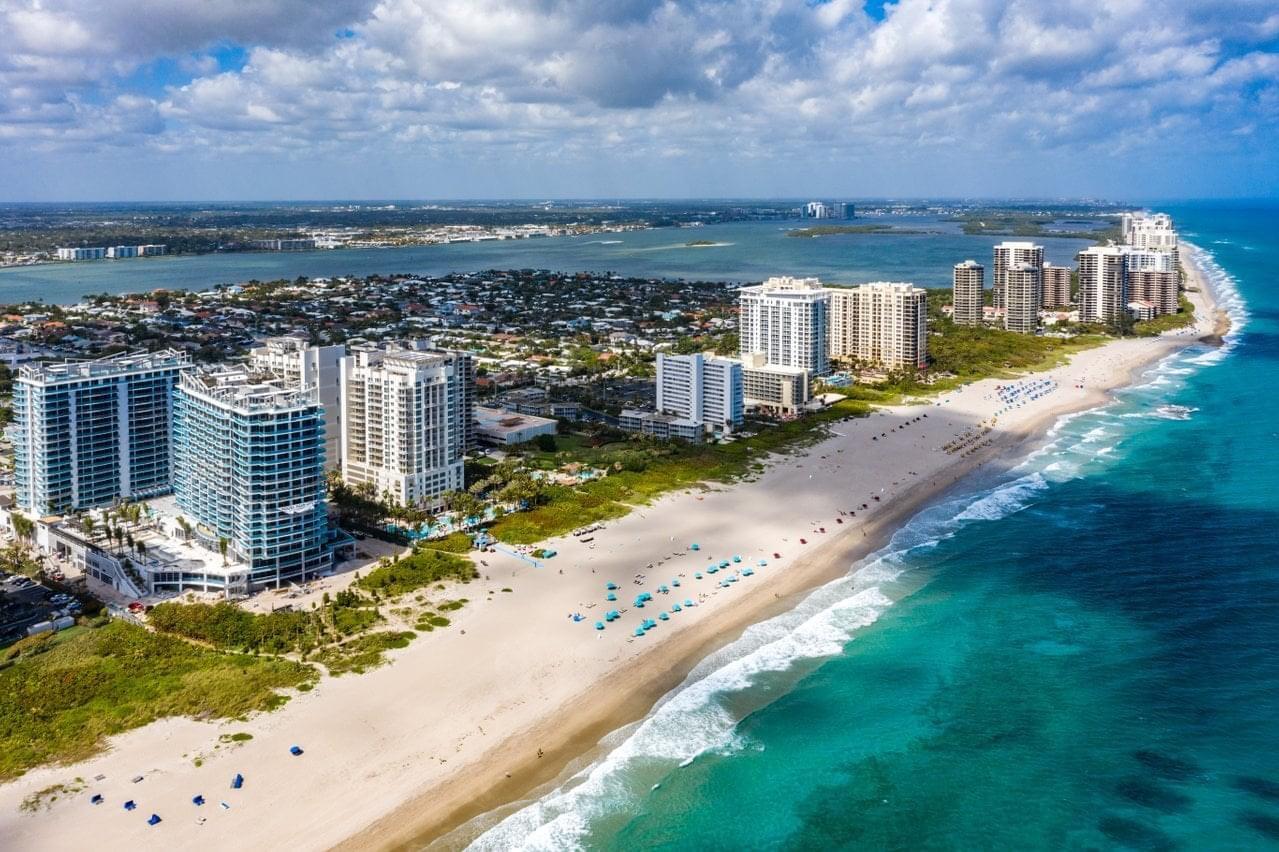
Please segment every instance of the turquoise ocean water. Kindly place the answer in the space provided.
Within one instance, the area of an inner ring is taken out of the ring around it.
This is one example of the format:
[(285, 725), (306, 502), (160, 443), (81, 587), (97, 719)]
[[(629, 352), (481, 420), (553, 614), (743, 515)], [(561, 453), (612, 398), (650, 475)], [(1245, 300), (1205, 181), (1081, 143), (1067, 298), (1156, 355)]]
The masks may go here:
[(822, 588), (793, 612), (750, 629), (740, 640), (707, 660), (642, 722), (611, 736), (607, 755), (521, 809), (483, 818), (465, 829), (479, 848), (880, 849), (1279, 849), (1279, 396), (1279, 208), (1173, 207), (1186, 238), (1212, 253), (1213, 279), (1236, 324), (1225, 348), (1194, 347), (1154, 367), (1109, 406), (1060, 420), (1047, 442), (1002, 476), (923, 512), (848, 577)]

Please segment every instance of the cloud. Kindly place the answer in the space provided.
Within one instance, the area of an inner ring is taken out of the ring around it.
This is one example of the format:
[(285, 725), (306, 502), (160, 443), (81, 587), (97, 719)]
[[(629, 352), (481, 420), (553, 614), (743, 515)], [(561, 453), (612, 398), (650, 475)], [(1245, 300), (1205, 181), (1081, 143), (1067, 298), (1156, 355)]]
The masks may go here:
[[(1137, 150), (1199, 152), (1276, 142), (1279, 17), (1264, 0), (1089, 0), (898, 0), (875, 21), (853, 0), (341, 0), (206, 0), (182, 5), (160, 0), (0, 0), (0, 18), (10, 30), (9, 49), (0, 55), (0, 144), (36, 146), (53, 163), (63, 148), (104, 152), (116, 147), (165, 157), (213, 155), (399, 157), (458, 163), (522, 161), (551, 173), (567, 160), (599, 168), (720, 160), (788, 166), (794, 157), (861, 163), (951, 158), (979, 170), (1006, 152), (1047, 160), (1065, 150), (1089, 159)], [(133, 70), (158, 61), (172, 62), (174, 77), (158, 89), (130, 87)], [(228, 68), (217, 59), (219, 49), (240, 46), (244, 61)]]

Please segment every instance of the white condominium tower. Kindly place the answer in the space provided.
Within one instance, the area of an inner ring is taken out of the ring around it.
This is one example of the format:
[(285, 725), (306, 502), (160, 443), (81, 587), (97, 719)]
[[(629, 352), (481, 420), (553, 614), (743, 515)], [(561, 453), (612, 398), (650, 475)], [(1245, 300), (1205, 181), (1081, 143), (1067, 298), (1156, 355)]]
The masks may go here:
[(359, 350), (342, 359), (341, 388), (342, 476), (350, 486), (370, 485), (379, 499), (386, 495), (401, 505), (429, 508), (439, 507), (443, 493), (464, 488), (463, 457), (473, 428), (474, 361), (465, 353), (398, 348)]
[(1127, 311), (1128, 302), (1125, 249), (1117, 246), (1094, 246), (1080, 252), (1078, 256), (1079, 268), (1079, 318), (1081, 322), (1111, 323)]
[(955, 265), (953, 271), (952, 319), (956, 324), (976, 327), (982, 324), (984, 298), (984, 266), (971, 259)]
[(729, 432), (742, 424), (743, 418), (743, 382), (741, 362), (708, 354), (670, 355), (660, 352), (657, 356), (656, 407), (659, 413), (672, 415), (702, 426), (708, 431), (718, 428)]
[(911, 284), (877, 282), (849, 288), (830, 288), (831, 342), (831, 357), (854, 359), (861, 362), (893, 369), (924, 369), (927, 364), (927, 292)]
[(1041, 303), (1043, 307), (1065, 307), (1071, 304), (1071, 284), (1072, 268), (1045, 263), (1041, 270), (1042, 298)]
[(340, 360), (346, 353), (345, 345), (311, 346), (305, 338), (298, 336), (286, 336), (266, 339), (263, 345), (250, 350), (250, 364), (254, 370), (268, 372), (300, 390), (315, 386), (325, 414), (325, 461), (326, 471), (340, 468), (341, 444), (340, 413)]
[(993, 248), (993, 303), (995, 308), (1006, 308), (1004, 296), (1007, 270), (1016, 264), (1026, 263), (1041, 268), (1044, 263), (1044, 247), (1030, 242), (1020, 241), (1004, 241)]
[(742, 356), (763, 352), (767, 364), (801, 368), (818, 377), (829, 372), (827, 336), (828, 293), (817, 278), (772, 277), (760, 285), (740, 288), (740, 314), (739, 331)]
[(187, 355), (172, 350), (110, 357), (93, 361), (21, 365), (13, 391), (14, 480), (17, 505), (35, 514), (64, 513), (109, 504), (116, 500), (145, 498), (168, 492), (172, 488), (171, 439), (173, 412), (172, 392), (180, 373), (191, 365)]
[(226, 558), (248, 565), (249, 588), (278, 587), (290, 581), (304, 581), (326, 572), (333, 565), (327, 516), (324, 464), (324, 414), (314, 387), (302, 391), (279, 380), (266, 381), (243, 367), (221, 367), (185, 372), (174, 394), (174, 491), (178, 507), (194, 522), (193, 534), (203, 547), (217, 553), (225, 540)]
[(1005, 330), (1023, 334), (1034, 334), (1038, 326), (1038, 315), (1041, 304), (1041, 268), (1029, 263), (1015, 263), (1006, 271), (1005, 286)]

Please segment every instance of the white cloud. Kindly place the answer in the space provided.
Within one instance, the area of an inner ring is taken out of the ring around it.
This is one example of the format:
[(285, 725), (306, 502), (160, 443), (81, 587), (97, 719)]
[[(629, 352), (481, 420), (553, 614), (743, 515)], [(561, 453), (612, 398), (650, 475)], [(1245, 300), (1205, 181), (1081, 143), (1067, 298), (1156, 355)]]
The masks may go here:
[[(1098, 152), (1151, 144), (1195, 148), (1236, 139), (1275, 141), (1279, 61), (1273, 42), (1279, 19), (1265, 0), (1163, 0), (1156, 9), (1142, 0), (905, 0), (887, 5), (885, 21), (873, 21), (854, 0), (463, 0), (215, 0), (178, 4), (161, 0), (0, 0), (0, 19), (9, 25), (12, 49), (0, 55), (0, 141), (46, 149), (123, 146), (170, 152), (381, 152), (467, 162), (518, 156), (531, 163), (698, 159), (784, 160), (804, 151), (821, 157), (904, 158), (925, 150), (983, 162), (1007, 150)], [(165, 57), (190, 77), (162, 91), (130, 91), (127, 79), (134, 68)], [(226, 43), (247, 48), (245, 66), (222, 72), (208, 51)], [(1222, 130), (1205, 141), (1204, 126)]]

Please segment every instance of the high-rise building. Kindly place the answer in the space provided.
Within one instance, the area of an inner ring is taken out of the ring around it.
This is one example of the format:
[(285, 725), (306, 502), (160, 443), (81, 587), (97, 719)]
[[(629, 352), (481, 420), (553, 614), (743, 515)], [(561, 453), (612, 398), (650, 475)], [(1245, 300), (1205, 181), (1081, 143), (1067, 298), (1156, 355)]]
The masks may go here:
[(1034, 334), (1038, 326), (1038, 316), (1041, 305), (1042, 294), (1041, 283), (1041, 267), (1028, 263), (1014, 263), (1005, 272), (1005, 330), (1023, 334)]
[(1179, 287), (1178, 274), (1173, 271), (1162, 271), (1145, 269), (1127, 271), (1128, 298), (1130, 302), (1147, 302), (1153, 305), (1155, 315), (1175, 313), (1179, 310)]
[(474, 440), (474, 370), (472, 358), (464, 353), (393, 347), (356, 351), (342, 360), (341, 386), (342, 476), (350, 486), (370, 485), (379, 497), (386, 495), (400, 504), (429, 508), (439, 507), (443, 493), (464, 488), (463, 459), (469, 440)]
[(298, 336), (268, 338), (263, 345), (250, 350), (250, 363), (253, 369), (271, 374), (298, 389), (316, 388), (325, 413), (325, 464), (327, 470), (339, 469), (341, 460), (340, 391), (341, 359), (346, 355), (345, 345), (311, 346), (305, 338)]
[(1167, 254), (1171, 257), (1171, 268), (1176, 272), (1179, 260), (1179, 240), (1171, 217), (1163, 212), (1150, 215), (1134, 214), (1126, 214), (1121, 220), (1122, 242), (1136, 249)]
[(1128, 301), (1125, 250), (1120, 246), (1094, 246), (1080, 252), (1078, 256), (1079, 270), (1079, 317), (1081, 322), (1093, 322), (1108, 323), (1117, 321), (1127, 309)]
[(168, 492), (172, 487), (171, 445), (173, 390), (180, 373), (191, 365), (188, 356), (175, 350), (109, 357), (95, 361), (21, 365), (14, 387), (12, 437), (14, 449), (16, 502), (25, 510), (38, 514), (63, 513), (109, 504), (118, 499), (140, 499)]
[(264, 380), (243, 367), (221, 368), (185, 372), (174, 393), (174, 488), (177, 505), (193, 525), (192, 533), (202, 547), (218, 553), (225, 541), (226, 558), (247, 565), (249, 589), (272, 587), (321, 575), (333, 565), (327, 516), (324, 464), (324, 414), (315, 386), (303, 390), (279, 380)]
[(829, 295), (817, 278), (773, 277), (759, 285), (741, 288), (739, 330), (742, 356), (763, 352), (767, 363), (804, 369), (816, 377), (830, 372), (827, 338)]
[(1042, 307), (1065, 307), (1071, 305), (1071, 286), (1072, 268), (1045, 263), (1041, 269), (1042, 301)]
[(976, 327), (982, 324), (984, 300), (984, 266), (971, 259), (955, 265), (953, 269), (953, 278), (952, 319), (956, 324)]
[(832, 357), (853, 359), (868, 364), (894, 369), (924, 369), (927, 365), (927, 292), (911, 284), (877, 282), (849, 288), (829, 288), (830, 300), (830, 353)]
[(1044, 263), (1044, 247), (1031, 242), (1021, 241), (1004, 241), (993, 248), (993, 304), (995, 308), (1006, 308), (1004, 295), (1007, 271), (1012, 265), (1025, 263), (1041, 268)]
[(675, 416), (703, 426), (706, 431), (722, 430), (731, 431), (743, 422), (743, 391), (741, 362), (708, 354), (670, 355), (660, 352), (657, 357), (656, 406), (658, 413)]

